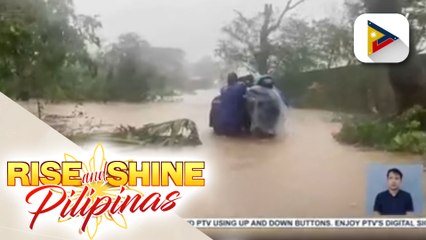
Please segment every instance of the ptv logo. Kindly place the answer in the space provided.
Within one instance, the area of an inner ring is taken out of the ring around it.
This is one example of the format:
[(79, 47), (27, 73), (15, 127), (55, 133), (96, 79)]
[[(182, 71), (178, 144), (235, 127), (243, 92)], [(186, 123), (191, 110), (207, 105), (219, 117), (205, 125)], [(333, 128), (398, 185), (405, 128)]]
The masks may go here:
[(407, 19), (401, 14), (363, 14), (356, 19), (354, 26), (354, 53), (358, 60), (364, 63), (398, 63), (403, 61), (409, 56), (409, 24)]
[(370, 56), (376, 53), (380, 50), (398, 40), (399, 38), (370, 21), (368, 21), (368, 55)]

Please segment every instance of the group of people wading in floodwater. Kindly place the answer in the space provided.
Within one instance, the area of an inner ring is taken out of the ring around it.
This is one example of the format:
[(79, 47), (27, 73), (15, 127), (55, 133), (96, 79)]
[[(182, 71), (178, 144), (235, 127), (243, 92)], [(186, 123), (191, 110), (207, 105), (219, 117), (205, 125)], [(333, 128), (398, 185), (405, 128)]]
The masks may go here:
[(284, 125), (285, 113), (287, 106), (285, 99), (281, 91), (276, 86), (271, 76), (262, 76), (255, 82), (254, 76), (250, 75), (240, 78), (234, 73), (229, 73), (227, 81), (227, 85), (221, 89), (220, 95), (213, 99), (210, 114), (210, 125), (217, 135), (236, 136), (252, 135), (263, 138), (267, 138), (276, 136)]

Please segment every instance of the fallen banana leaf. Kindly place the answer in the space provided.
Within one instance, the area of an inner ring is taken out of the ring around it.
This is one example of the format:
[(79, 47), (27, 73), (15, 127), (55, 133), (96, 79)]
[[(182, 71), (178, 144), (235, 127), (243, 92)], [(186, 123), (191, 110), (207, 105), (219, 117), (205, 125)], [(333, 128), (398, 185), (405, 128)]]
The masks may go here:
[(79, 134), (68, 137), (74, 141), (94, 141), (113, 142), (125, 144), (150, 145), (167, 146), (195, 146), (203, 144), (200, 139), (196, 125), (192, 120), (186, 119), (179, 119), (158, 124), (147, 124), (141, 128), (137, 128), (132, 126), (120, 126), (112, 132), (102, 132), (87, 134)]

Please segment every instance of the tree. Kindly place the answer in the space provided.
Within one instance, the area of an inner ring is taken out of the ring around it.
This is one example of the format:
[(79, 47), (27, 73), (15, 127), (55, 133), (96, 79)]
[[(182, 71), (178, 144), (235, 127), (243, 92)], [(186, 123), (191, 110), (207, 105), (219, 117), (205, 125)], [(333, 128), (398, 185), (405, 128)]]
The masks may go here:
[(102, 25), (94, 18), (89, 16), (75, 14), (72, 0), (23, 0), (19, 1), (9, 0), (2, 0), (0, 4), (1, 15), (0, 20), (0, 75), (2, 90), (14, 97), (18, 97), (23, 94), (33, 98), (45, 98), (54, 87), (59, 86), (62, 70), (67, 67), (71, 67), (77, 64), (92, 67), (92, 62), (87, 50), (87, 44), (94, 44), (99, 46), (100, 43), (95, 31)]
[(284, 75), (290, 73), (307, 71), (318, 68), (319, 57), (320, 57), (318, 52), (315, 48), (317, 41), (314, 27), (310, 23), (305, 20), (290, 18), (280, 28), (279, 34), (276, 41), (274, 56), (272, 57), (271, 66), (275, 73), (275, 75)]
[(309, 22), (305, 20), (290, 18), (286, 22), (280, 29), (276, 42), (277, 42), (274, 53), (272, 64), (274, 70), (278, 70), (278, 76), (296, 72), (302, 72), (320, 69), (328, 69), (345, 65), (353, 64), (355, 60), (353, 56), (352, 43), (352, 35), (351, 30), (346, 28), (344, 24), (334, 22), (328, 18), (316, 21)]
[(414, 0), (392, 1), (384, 6), (380, 6), (380, 4), (375, 1), (362, 0), (352, 1), (346, 0), (345, 4), (349, 14), (349, 22), (353, 23), (357, 17), (363, 13), (368, 12), (387, 12), (392, 13), (397, 12), (407, 17), (410, 23), (411, 31), (411, 38), (412, 44), (418, 52), (423, 52), (426, 48), (426, 2), (423, 0)]
[(153, 79), (149, 84), (157, 91), (161, 92), (166, 91), (170, 92), (173, 89), (178, 89), (184, 87), (184, 82), (188, 79), (187, 75), (185, 63), (185, 53), (181, 49), (162, 47), (151, 47), (148, 52), (143, 57), (146, 61), (153, 65), (157, 71), (158, 77)]
[(328, 69), (344, 65), (346, 66), (354, 64), (355, 60), (353, 52), (353, 33), (350, 27), (343, 23), (336, 23), (329, 19), (322, 19), (313, 23), (314, 27), (313, 31), (316, 37), (314, 38), (318, 41), (313, 46), (319, 54), (320, 68), (324, 69)]
[(402, 1), (401, 3), (403, 7), (402, 12), (405, 15), (407, 15), (410, 22), (411, 27), (413, 31), (412, 35), (413, 41), (415, 45), (418, 52), (423, 52), (426, 48), (426, 10), (425, 12), (426, 6), (426, 2), (422, 0), (408, 0), (406, 1)]
[[(391, 65), (388, 66), (390, 83), (395, 93), (399, 112), (400, 113), (416, 105), (421, 105), (426, 107), (426, 81), (425, 70), (418, 55), (418, 51), (410, 51), (410, 55), (403, 63)], [(411, 25), (413, 29), (411, 33), (415, 36), (410, 38), (410, 46), (421, 46), (424, 37), (422, 33), (424, 30), (424, 25), (419, 29), (419, 24), (425, 20), (426, 12), (424, 12), (425, 5), (424, 1), (416, 0), (407, 1), (389, 0), (384, 5), (382, 1), (376, 0), (364, 0), (363, 3), (368, 12), (377, 13), (406, 13), (410, 16), (411, 14), (411, 22), (415, 21), (415, 23)], [(417, 9), (423, 7), (423, 12)]]
[(184, 52), (179, 49), (153, 47), (136, 33), (127, 33), (120, 36), (117, 42), (110, 45), (100, 57), (101, 76), (98, 83), (106, 94), (103, 96), (104, 100), (144, 101), (149, 99), (153, 95), (167, 95), (172, 93), (172, 89), (178, 88), (186, 78), (184, 66), (183, 67)]
[(154, 69), (149, 63), (144, 61), (142, 57), (147, 52), (150, 47), (149, 43), (141, 39), (140, 36), (135, 33), (128, 33), (119, 36), (118, 42), (112, 44), (102, 57), (101, 64), (103, 65), (102, 72), (105, 79), (104, 90), (107, 94), (108, 100), (140, 101), (146, 99), (149, 88), (147, 79), (155, 74)]
[(263, 12), (260, 13), (253, 17), (246, 17), (240, 12), (236, 10), (237, 18), (222, 29), (228, 35), (228, 39), (221, 40), (217, 52), (219, 56), (231, 62), (242, 62), (249, 68), (257, 70), (261, 74), (267, 73), (270, 67), (272, 54), (274, 51), (274, 45), (272, 37), (279, 29), (286, 14), (299, 5), (305, 0), (300, 0), (296, 2), (292, 0), (288, 0), (283, 10), (279, 12), (273, 10), (273, 4), (265, 4)]

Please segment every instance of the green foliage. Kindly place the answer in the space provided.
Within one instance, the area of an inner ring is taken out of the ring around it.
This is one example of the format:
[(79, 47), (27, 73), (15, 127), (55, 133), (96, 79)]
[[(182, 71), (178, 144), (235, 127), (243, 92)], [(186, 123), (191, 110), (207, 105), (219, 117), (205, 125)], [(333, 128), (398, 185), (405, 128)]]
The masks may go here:
[[(118, 41), (107, 48), (101, 48), (101, 44), (96, 32), (102, 26), (96, 18), (75, 13), (72, 0), (1, 0), (0, 5), (0, 90), (11, 97), (26, 100), (30, 98), (36, 98), (54, 101), (73, 100), (103, 100), (144, 101), (154, 92), (166, 94), (169, 87), (175, 89), (181, 87), (186, 77), (183, 67), (183, 52), (175, 49), (157, 48), (152, 47), (135, 33), (124, 34), (119, 37)], [(89, 54), (89, 48), (96, 50), (98, 54)]]
[(340, 141), (351, 144), (355, 144), (365, 146), (369, 146), (381, 148), (385, 148), (389, 143), (389, 139), (391, 139), (396, 135), (395, 128), (390, 125), (382, 120), (362, 121), (358, 121), (351, 123), (344, 123), (341, 132), (335, 137)]
[(61, 72), (64, 68), (79, 64), (85, 65), (88, 69), (92, 66), (92, 62), (87, 51), (87, 44), (99, 45), (99, 40), (95, 33), (97, 28), (101, 26), (97, 20), (89, 16), (77, 15), (74, 11), (73, 2), (69, 0), (25, 0), (19, 1), (5, 0), (0, 2), (1, 15), (0, 20), (0, 77), (4, 90), (12, 96), (17, 97), (24, 93), (29, 97), (40, 98), (48, 95), (57, 86), (60, 79)]
[(417, 106), (398, 116), (391, 119), (353, 119), (344, 121), (341, 131), (335, 136), (337, 140), (345, 143), (371, 147), (393, 151), (401, 151), (421, 154), (426, 153), (426, 110)]
[(294, 19), (288, 19), (281, 28), (279, 37), (276, 41), (276, 50), (274, 53), (274, 67), (275, 73), (282, 73), (284, 74), (292, 72), (300, 72), (312, 70), (318, 67), (317, 59), (320, 56), (315, 52), (313, 50), (317, 43), (317, 38), (314, 27), (308, 22), (304, 20)]

